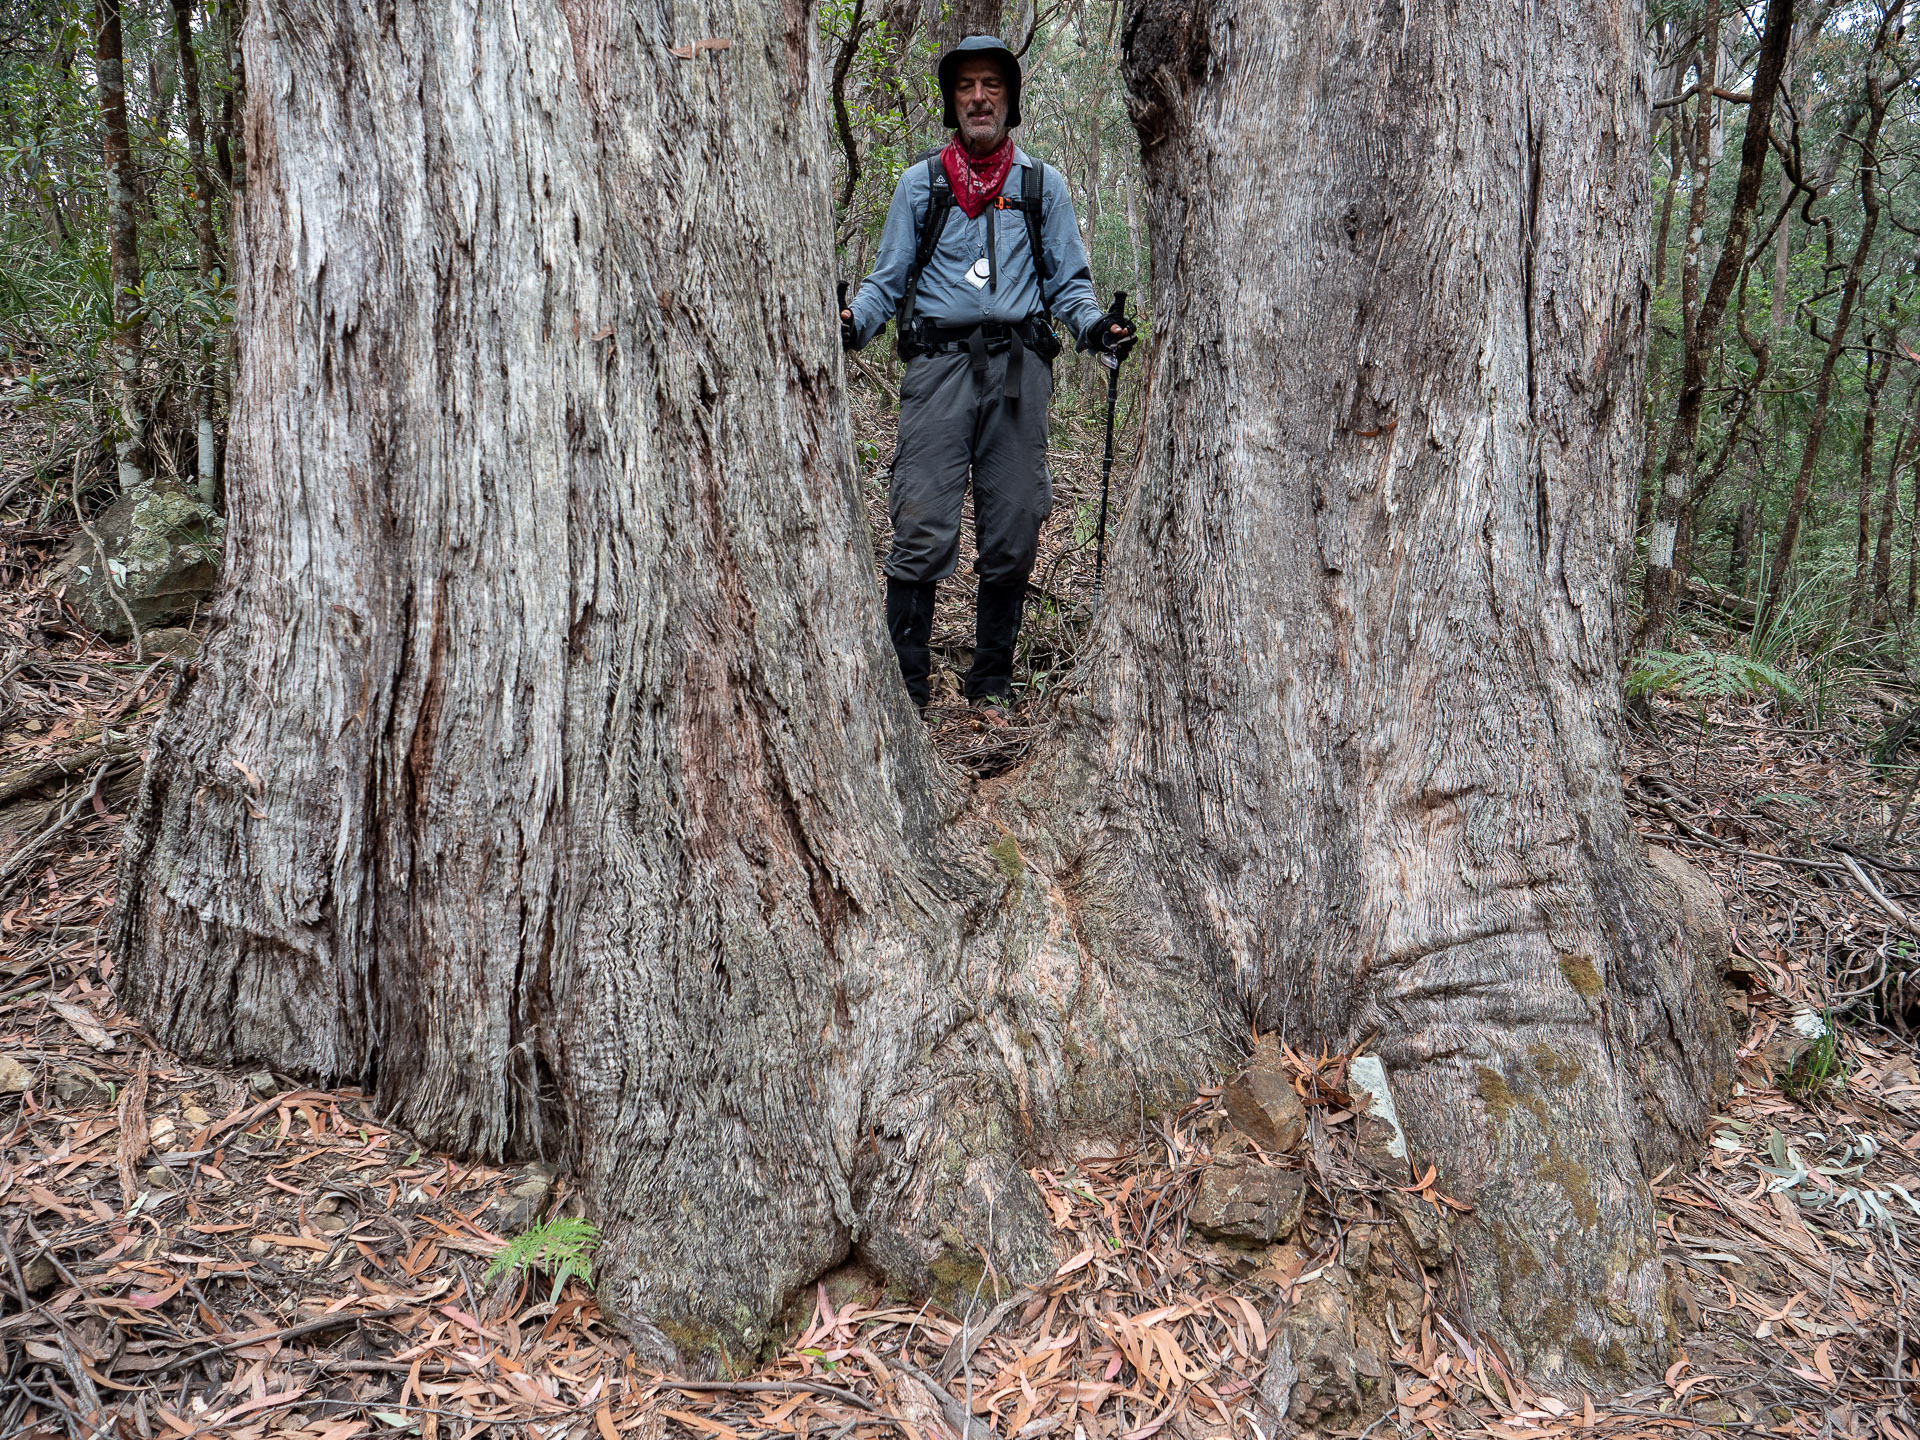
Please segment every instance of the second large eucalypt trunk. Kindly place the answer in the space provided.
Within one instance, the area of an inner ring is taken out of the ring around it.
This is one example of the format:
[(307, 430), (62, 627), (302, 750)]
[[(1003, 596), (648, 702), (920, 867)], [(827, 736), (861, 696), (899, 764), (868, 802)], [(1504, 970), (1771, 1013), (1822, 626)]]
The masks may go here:
[(1499, 4), (1462, 15), (1431, 6), (1265, 3), (1201, 9), (1139, 0), (1127, 12), (1127, 59), (1155, 239), (1155, 342), (1141, 466), (1113, 551), (1086, 730), (1106, 811), (1126, 818), (1140, 867), (1168, 910), (1173, 946), (1220, 973), (1263, 1029), (1339, 1051), (1370, 1037), (1399, 1096), (1417, 1166), (1437, 1165), (1440, 1187), (1474, 1208), (1461, 1243), (1476, 1319), (1546, 1382), (1620, 1374), (1664, 1354), (1669, 1330), (1648, 1179), (1698, 1138), (1729, 1070), (1728, 1034), (1712, 973), (1680, 926), (1675, 892), (1647, 868), (1625, 814), (1618, 778), (1620, 613), (1637, 457), (1646, 318), (1646, 98), (1638, 10)]

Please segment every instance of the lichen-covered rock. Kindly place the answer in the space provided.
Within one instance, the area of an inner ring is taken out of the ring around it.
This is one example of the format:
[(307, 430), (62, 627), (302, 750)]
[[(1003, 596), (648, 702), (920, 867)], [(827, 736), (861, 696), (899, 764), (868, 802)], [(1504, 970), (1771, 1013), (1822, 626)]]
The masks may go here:
[(1259, 1039), (1246, 1067), (1223, 1087), (1222, 1102), (1233, 1125), (1271, 1155), (1291, 1152), (1305, 1132), (1305, 1109), (1285, 1070), (1277, 1038), (1270, 1036)]
[(1263, 1163), (1250, 1154), (1240, 1150), (1219, 1155), (1203, 1174), (1188, 1218), (1195, 1229), (1213, 1238), (1269, 1244), (1292, 1233), (1301, 1219), (1305, 1198), (1305, 1182), (1302, 1173)]
[(77, 533), (56, 571), (56, 582), (85, 623), (104, 635), (121, 640), (128, 637), (127, 619), (113, 593), (116, 587), (141, 630), (187, 616), (216, 582), (224, 537), (224, 521), (187, 489), (161, 482), (151, 482), (120, 497), (90, 522), (100, 541), (99, 549), (84, 531)]

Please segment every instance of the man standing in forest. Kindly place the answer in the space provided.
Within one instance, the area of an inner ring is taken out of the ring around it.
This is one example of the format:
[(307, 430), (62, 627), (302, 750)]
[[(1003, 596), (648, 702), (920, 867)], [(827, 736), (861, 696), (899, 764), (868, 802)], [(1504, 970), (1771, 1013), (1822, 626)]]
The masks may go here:
[(908, 167), (896, 185), (874, 268), (841, 318), (843, 347), (857, 351), (894, 316), (899, 354), (907, 361), (890, 495), (893, 539), (885, 565), (888, 628), (910, 697), (923, 712), (930, 698), (930, 640), (936, 588), (956, 567), (962, 500), (970, 475), (974, 488), (978, 589), (975, 651), (963, 691), (972, 702), (1010, 705), (1014, 651), (1041, 524), (1052, 510), (1045, 451), (1052, 361), (1061, 349), (1051, 323), (1057, 310), (1085, 349), (1103, 352), (1117, 364), (1133, 346), (1135, 326), (1120, 315), (1101, 312), (1063, 177), (1017, 148), (1009, 132), (1020, 124), (1021, 70), (1016, 56), (997, 38), (974, 35), (954, 46), (939, 61), (938, 77), (952, 138), (943, 149)]

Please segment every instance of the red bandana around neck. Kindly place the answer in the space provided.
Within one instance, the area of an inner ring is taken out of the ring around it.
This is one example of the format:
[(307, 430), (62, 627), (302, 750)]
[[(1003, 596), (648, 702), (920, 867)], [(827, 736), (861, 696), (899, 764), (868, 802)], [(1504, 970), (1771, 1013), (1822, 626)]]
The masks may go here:
[(956, 138), (949, 141), (942, 152), (942, 162), (957, 204), (967, 217), (976, 219), (998, 194), (1013, 164), (1015, 145), (1010, 135), (998, 148), (985, 157), (975, 158)]

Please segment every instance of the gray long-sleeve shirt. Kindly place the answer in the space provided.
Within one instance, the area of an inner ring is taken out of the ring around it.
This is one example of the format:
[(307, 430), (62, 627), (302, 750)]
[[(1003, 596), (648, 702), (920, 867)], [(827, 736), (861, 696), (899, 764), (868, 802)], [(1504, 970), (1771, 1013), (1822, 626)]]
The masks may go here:
[[(1017, 322), (1042, 311), (1040, 288), (1030, 252), (1028, 224), (1024, 211), (990, 206), (971, 220), (957, 206), (950, 211), (938, 245), (919, 278), (915, 316), (946, 327), (970, 327), (986, 321)], [(860, 345), (867, 343), (893, 315), (902, 296), (931, 199), (926, 161), (910, 165), (896, 184), (875, 265), (850, 304)], [(1047, 289), (1053, 312), (1067, 323), (1078, 341), (1103, 313), (1092, 286), (1089, 264), (1065, 182), (1055, 169), (1043, 167), (1042, 243), (1051, 265)], [(998, 288), (973, 284), (968, 272), (987, 255), (987, 226), (993, 225)], [(1000, 193), (1015, 199), (1023, 193), (1022, 167), (1040, 163), (1016, 147), (1013, 164)]]

